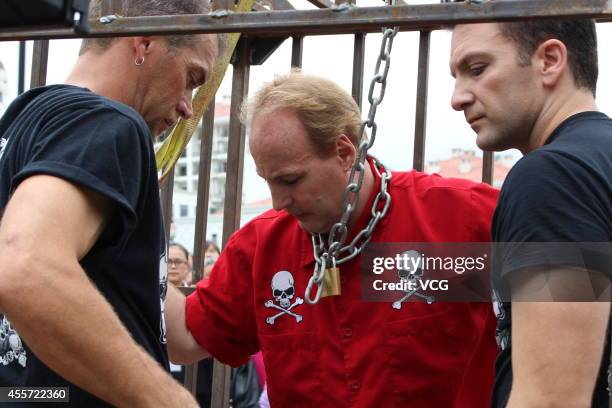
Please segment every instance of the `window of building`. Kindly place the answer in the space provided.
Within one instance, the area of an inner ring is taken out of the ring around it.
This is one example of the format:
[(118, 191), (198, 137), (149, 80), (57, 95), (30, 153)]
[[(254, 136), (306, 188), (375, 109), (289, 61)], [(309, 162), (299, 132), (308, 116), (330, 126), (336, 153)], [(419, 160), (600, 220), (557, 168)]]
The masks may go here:
[(179, 214), (181, 218), (184, 218), (189, 216), (189, 209), (188, 205), (182, 204), (181, 204), (179, 208), (180, 213)]
[(227, 126), (220, 126), (219, 133), (220, 136), (223, 137), (228, 137), (229, 133), (229, 127)]

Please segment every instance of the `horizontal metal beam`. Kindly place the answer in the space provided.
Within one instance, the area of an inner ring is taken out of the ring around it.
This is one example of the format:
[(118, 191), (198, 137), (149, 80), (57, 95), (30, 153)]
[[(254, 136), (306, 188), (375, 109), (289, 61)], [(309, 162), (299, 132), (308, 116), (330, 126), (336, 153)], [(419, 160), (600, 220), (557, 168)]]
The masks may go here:
[(478, 4), (468, 2), (374, 7), (336, 7), (328, 9), (273, 11), (237, 13), (119, 18), (112, 23), (102, 24), (97, 21), (91, 21), (89, 32), (81, 35), (69, 30), (43, 30), (18, 33), (12, 32), (0, 32), (0, 40), (10, 40), (52, 38), (127, 36), (137, 35), (236, 32), (261, 35), (296, 34), (310, 35), (323, 34), (334, 34), (377, 31), (384, 26), (398, 26), (404, 30), (433, 30), (459, 23), (469, 23), (493, 21), (511, 21), (550, 18), (593, 18), (603, 21), (612, 20), (612, 3), (607, 0), (515, 0), (502, 2), (494, 1)]

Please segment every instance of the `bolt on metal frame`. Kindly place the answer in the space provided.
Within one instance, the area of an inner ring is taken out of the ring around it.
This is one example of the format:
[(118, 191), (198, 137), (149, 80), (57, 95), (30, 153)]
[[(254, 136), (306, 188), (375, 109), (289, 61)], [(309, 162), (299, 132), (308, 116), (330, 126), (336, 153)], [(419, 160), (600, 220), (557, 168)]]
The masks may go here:
[[(366, 33), (379, 32), (382, 26), (398, 26), (401, 31), (420, 31), (413, 166), (417, 170), (424, 170), (430, 40), (431, 31), (455, 24), (498, 21), (513, 21), (546, 18), (592, 18), (598, 21), (612, 21), (612, 3), (605, 0), (517, 0), (477, 4), (459, 2), (419, 5), (401, 5), (377, 7), (357, 7), (353, 1), (307, 0), (319, 8), (315, 10), (297, 10), (286, 0), (268, 0), (257, 5), (254, 12), (241, 14), (218, 13), (221, 9), (231, 9), (233, 3), (227, 0), (212, 0), (213, 8), (217, 13), (198, 15), (120, 18), (108, 25), (91, 20), (89, 32), (78, 34), (73, 29), (33, 30), (10, 32), (0, 29), (0, 41), (35, 40), (32, 63), (31, 87), (45, 85), (49, 44), (49, 39), (168, 34), (231, 32), (241, 32), (247, 36), (240, 42), (235, 54), (232, 88), (230, 127), (227, 163), (226, 192), (223, 222), (223, 242), (240, 226), (240, 218), (245, 140), (245, 129), (238, 119), (239, 109), (248, 92), (251, 55), (261, 37), (292, 36), (291, 66), (300, 67), (302, 63), (303, 40), (306, 35), (354, 34), (354, 49), (352, 87), (352, 95), (361, 108)], [(198, 185), (194, 249), (194, 270), (199, 281), (203, 269), (213, 140), (214, 102), (203, 117)], [(229, 407), (230, 368), (215, 361), (213, 376), (211, 408)], [(168, 235), (171, 218), (173, 175), (162, 189), (162, 201), (166, 230)], [(493, 154), (485, 151), (483, 158), (482, 181), (491, 184), (493, 179)], [(197, 363), (186, 368), (185, 386), (196, 394)], [(103, 14), (113, 14), (122, 0), (107, 0), (103, 5)], [(184, 293), (190, 293), (192, 289), (184, 288)]]

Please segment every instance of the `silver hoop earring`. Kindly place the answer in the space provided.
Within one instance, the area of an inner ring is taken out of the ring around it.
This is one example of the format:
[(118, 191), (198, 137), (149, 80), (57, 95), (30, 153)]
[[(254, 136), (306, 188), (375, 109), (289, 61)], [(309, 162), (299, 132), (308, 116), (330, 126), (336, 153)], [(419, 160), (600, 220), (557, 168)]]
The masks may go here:
[(136, 58), (134, 62), (136, 66), (141, 66), (143, 65), (145, 60), (144, 57), (140, 57), (140, 59)]

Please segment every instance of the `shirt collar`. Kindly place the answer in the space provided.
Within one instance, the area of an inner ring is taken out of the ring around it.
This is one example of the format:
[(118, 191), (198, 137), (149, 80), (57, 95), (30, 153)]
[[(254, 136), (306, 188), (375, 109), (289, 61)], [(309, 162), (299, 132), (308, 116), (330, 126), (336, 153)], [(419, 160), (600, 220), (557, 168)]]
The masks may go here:
[(544, 143), (544, 145), (550, 144), (552, 142), (561, 134), (563, 130), (573, 123), (580, 120), (585, 119), (608, 118), (606, 114), (596, 111), (584, 111), (572, 115), (561, 122), (555, 129), (548, 137)]

